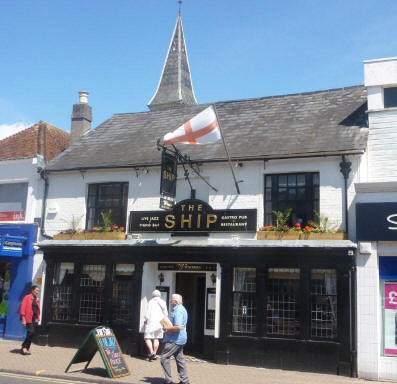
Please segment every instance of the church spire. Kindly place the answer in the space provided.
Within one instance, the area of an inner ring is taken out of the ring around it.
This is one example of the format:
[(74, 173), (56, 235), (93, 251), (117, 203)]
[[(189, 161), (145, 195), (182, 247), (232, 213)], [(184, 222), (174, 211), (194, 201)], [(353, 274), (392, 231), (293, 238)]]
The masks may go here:
[(197, 103), (194, 93), (187, 54), (180, 11), (181, 0), (179, 3), (179, 12), (171, 41), (156, 92), (148, 104), (151, 111), (170, 108), (182, 105), (196, 105)]

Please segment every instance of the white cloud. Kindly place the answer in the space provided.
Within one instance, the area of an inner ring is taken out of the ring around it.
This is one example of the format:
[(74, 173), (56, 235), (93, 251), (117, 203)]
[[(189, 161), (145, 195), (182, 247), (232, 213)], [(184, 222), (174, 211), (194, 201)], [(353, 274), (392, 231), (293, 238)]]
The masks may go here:
[(8, 124), (0, 124), (0, 140), (1, 140), (16, 133), (25, 129), (32, 125), (33, 124), (28, 124), (21, 122), (16, 122), (18, 123)]

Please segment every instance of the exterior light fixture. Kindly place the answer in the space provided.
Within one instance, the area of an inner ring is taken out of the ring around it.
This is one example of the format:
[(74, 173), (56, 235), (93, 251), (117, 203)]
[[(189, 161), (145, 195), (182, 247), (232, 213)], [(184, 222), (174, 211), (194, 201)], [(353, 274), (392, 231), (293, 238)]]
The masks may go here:
[(163, 273), (160, 273), (158, 276), (159, 281), (160, 285), (161, 287), (161, 285), (164, 281), (164, 277)]
[(217, 276), (216, 278), (216, 276), (213, 272), (210, 276), (211, 281), (213, 285), (216, 283)]

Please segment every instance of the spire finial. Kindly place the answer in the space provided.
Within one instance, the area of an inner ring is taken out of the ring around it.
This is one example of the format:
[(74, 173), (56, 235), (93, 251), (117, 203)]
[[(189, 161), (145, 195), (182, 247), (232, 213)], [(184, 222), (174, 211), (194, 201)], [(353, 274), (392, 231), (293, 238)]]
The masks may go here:
[(179, 8), (179, 13), (180, 15), (181, 11), (182, 0), (178, 0)]

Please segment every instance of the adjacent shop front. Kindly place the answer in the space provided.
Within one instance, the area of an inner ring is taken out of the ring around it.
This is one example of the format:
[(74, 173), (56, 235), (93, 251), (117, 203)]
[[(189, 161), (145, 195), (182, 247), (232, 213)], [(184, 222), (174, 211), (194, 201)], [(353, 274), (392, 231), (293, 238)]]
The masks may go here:
[[(255, 209), (215, 210), (202, 200), (190, 199), (177, 203), (171, 211), (131, 211), (129, 233), (136, 235), (153, 233), (153, 239), (141, 238), (122, 241), (45, 241), (40, 244), (47, 264), (43, 320), (41, 331), (41, 341), (52, 345), (59, 344), (77, 346), (88, 330), (100, 324), (111, 325), (125, 353), (136, 354), (143, 352), (142, 321), (147, 302), (153, 289), (158, 288), (168, 304), (172, 292), (182, 293), (189, 315), (187, 351), (219, 363), (251, 365), (261, 367), (318, 371), (355, 376), (354, 313), (354, 244), (349, 241), (289, 241), (244, 239), (239, 236), (242, 232), (255, 232), (257, 221)], [(163, 232), (170, 234), (169, 238), (161, 238), (155, 234)], [(218, 238), (210, 236), (218, 231)]]
[(36, 240), (37, 225), (0, 225), (0, 337), (19, 340), (25, 338), (25, 330), (22, 326), (19, 317), (19, 307), (24, 294), (30, 292), (32, 278), (34, 253), (33, 244)]
[[(375, 308), (375, 315), (381, 319), (379, 340), (381, 356), (393, 359), (397, 358), (397, 203), (391, 202), (379, 202), (375, 203), (358, 203), (356, 206), (357, 228), (357, 240), (361, 243), (360, 248), (362, 253), (374, 254), (377, 259), (378, 270), (377, 283), (379, 287), (380, 299), (380, 308)], [(370, 247), (372, 242), (375, 247)]]

